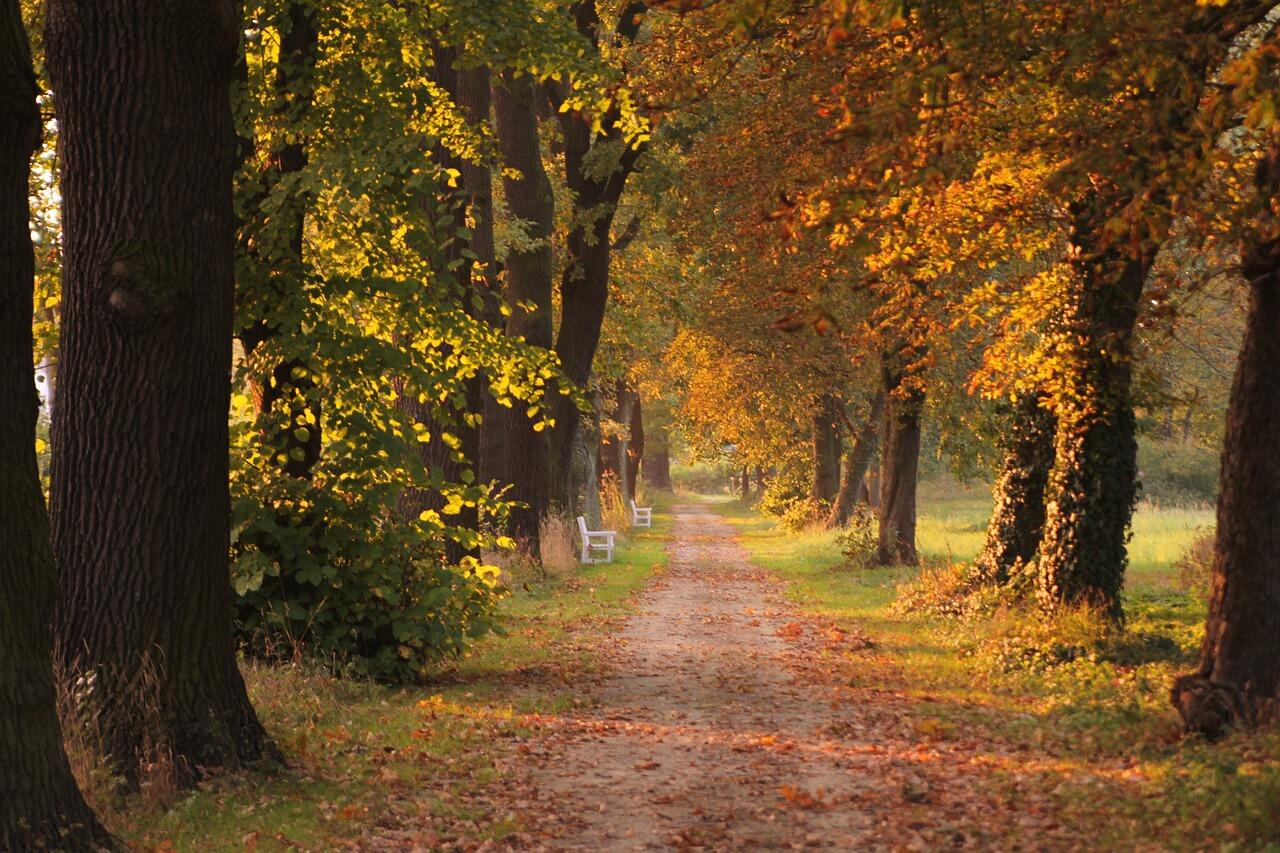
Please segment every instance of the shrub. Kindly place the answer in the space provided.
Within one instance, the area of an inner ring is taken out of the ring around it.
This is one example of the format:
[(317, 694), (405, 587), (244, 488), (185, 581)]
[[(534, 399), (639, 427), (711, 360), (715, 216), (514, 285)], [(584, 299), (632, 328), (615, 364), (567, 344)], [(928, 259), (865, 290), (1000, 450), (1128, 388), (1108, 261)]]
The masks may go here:
[(825, 507), (810, 497), (810, 476), (806, 465), (794, 462), (782, 465), (774, 476), (769, 479), (758, 503), (758, 508), (766, 514), (777, 518), (784, 527), (794, 531), (806, 527), (822, 515)]
[(860, 570), (870, 568), (873, 564), (878, 545), (878, 521), (875, 511), (866, 504), (858, 504), (854, 509), (845, 527), (836, 534), (835, 541), (843, 557), (842, 567)]
[(237, 630), (246, 654), (266, 660), (318, 662), (338, 674), (368, 677), (387, 682), (409, 682), (420, 678), (427, 665), (461, 653), (471, 641), (497, 628), (498, 604), (504, 593), (497, 581), (499, 569), (469, 557), (452, 566), (443, 559), (443, 540), (430, 535), (429, 525), (404, 525), (387, 518), (376, 520), (350, 513), (333, 512), (319, 535), (299, 527), (278, 527), (265, 540), (255, 535), (276, 524), (272, 515), (260, 514), (234, 528), (232, 578), (236, 599)]
[(901, 615), (910, 613), (957, 618), (965, 618), (991, 614), (1003, 608), (1020, 606), (1033, 597), (1037, 567), (1034, 560), (1027, 564), (1004, 585), (992, 585), (969, 563), (957, 563), (922, 571), (916, 579), (900, 587), (892, 609)]
[(1213, 569), (1215, 533), (1201, 531), (1174, 563), (1179, 575), (1179, 590), (1203, 601), (1208, 601)]

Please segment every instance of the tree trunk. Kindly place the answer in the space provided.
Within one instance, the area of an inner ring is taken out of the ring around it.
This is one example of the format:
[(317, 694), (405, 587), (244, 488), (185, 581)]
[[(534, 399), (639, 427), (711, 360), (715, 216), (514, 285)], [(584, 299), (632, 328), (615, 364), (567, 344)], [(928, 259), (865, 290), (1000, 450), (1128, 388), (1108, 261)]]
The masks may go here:
[(1053, 463), (1055, 418), (1038, 395), (1026, 394), (1019, 398), (1000, 475), (994, 487), (994, 509), (988, 527), (984, 548), (975, 562), (975, 570), (984, 583), (1003, 586), (1034, 557), (1039, 548), (1046, 514), (1045, 490)]
[(813, 478), (811, 483), (810, 498), (827, 506), (835, 499), (840, 487), (840, 466), (842, 445), (840, 401), (833, 394), (825, 393), (818, 398), (812, 421), (811, 430), (813, 465)]
[(0, 1), (0, 483), (0, 623), (0, 850), (72, 849), (85, 850), (113, 845), (80, 795), (65, 753), (56, 709), (50, 624), (55, 595), (55, 570), (35, 451), (36, 422), (40, 404), (34, 381), (32, 333), (34, 270), (28, 202), (30, 158), (40, 143), (40, 124), (31, 59), (17, 0)]
[(862, 500), (866, 490), (865, 480), (868, 468), (878, 447), (880, 427), (884, 417), (885, 399), (884, 394), (882, 390), (873, 397), (869, 414), (846, 456), (839, 490), (824, 526), (829, 529), (846, 526), (856, 504)]
[[(520, 175), (503, 177), (506, 202), (512, 215), (526, 223), (528, 239), (509, 249), (506, 261), (506, 302), (511, 312), (507, 320), (507, 334), (548, 350), (552, 343), (552, 286), (553, 264), (551, 240), (554, 218), (552, 189), (543, 167), (537, 115), (537, 87), (531, 77), (508, 74), (493, 90), (498, 140), (505, 165)], [(539, 554), (539, 525), (547, 511), (550, 470), (548, 462), (549, 443), (545, 431), (536, 431), (530, 418), (518, 407), (501, 409), (495, 428), (501, 431), (501, 470), (495, 472), (497, 481), (511, 486), (508, 497), (525, 505), (512, 510), (508, 532), (531, 555)], [(567, 467), (572, 464), (571, 450), (561, 460)]]
[(665, 435), (659, 433), (658, 440), (649, 442), (646, 446), (642, 471), (646, 482), (651, 489), (659, 491), (672, 491), (672, 485), (670, 467), (670, 453), (668, 440)]
[[(865, 492), (867, 504), (872, 508), (879, 510), (881, 503), (881, 465), (874, 458), (867, 475)], [(887, 433), (888, 425), (886, 421), (883, 431)]]
[(750, 501), (751, 494), (750, 483), (750, 472), (748, 467), (744, 466), (742, 470), (740, 483), (741, 497), (742, 502), (746, 503)]
[[(554, 347), (566, 375), (578, 388), (585, 388), (590, 379), (607, 303), (612, 242), (611, 229), (617, 204), (645, 146), (628, 145), (618, 124), (621, 115), (616, 107), (597, 117), (573, 108), (558, 112), (563, 138), (566, 183), (574, 199), (573, 223), (565, 245), (566, 259), (561, 282), (562, 316)], [(555, 395), (553, 409), (557, 426), (552, 430), (550, 457), (552, 477), (551, 503), (571, 512), (580, 485), (573, 482), (567, 462), (580, 424), (580, 415), (571, 397)], [(601, 22), (596, 0), (575, 0), (570, 9), (579, 33), (598, 50)], [(627, 2), (620, 11), (615, 32), (623, 41), (634, 41), (647, 5), (642, 2)], [(600, 165), (608, 161), (597, 155), (618, 156), (615, 168), (602, 175)], [(612, 146), (622, 146), (619, 156), (609, 152)], [(553, 91), (553, 97), (560, 102), (563, 92)]]
[[(466, 381), (466, 412), (452, 412), (452, 417), (441, 419), (438, 405), (404, 382), (398, 383), (397, 406), (430, 435), (426, 442), (413, 442), (424, 473), (439, 472), (445, 483), (458, 484), (471, 480), (480, 450), (479, 429), (466, 421), (465, 415), (482, 413), (481, 377)], [(435, 272), (443, 282), (452, 277), (454, 286), (451, 297), (460, 311), (474, 316), (472, 282), (473, 263), (468, 257), (470, 246), (456, 230), (466, 221), (468, 198), (466, 188), (454, 192), (442, 184), (433, 190), (423, 190), (417, 204), (433, 229), (430, 239), (438, 241), (436, 245), (422, 247), (424, 258), (437, 264)], [(455, 102), (460, 101), (461, 76), (456, 68), (457, 50), (437, 44), (433, 46), (433, 80)], [(439, 511), (448, 503), (439, 489), (407, 488), (396, 506), (401, 519), (414, 520), (427, 510)], [(444, 544), (446, 561), (456, 565), (466, 556), (479, 557), (479, 548), (473, 543), (451, 539)], [(466, 531), (480, 530), (478, 507), (464, 504), (451, 525)], [(432, 154), (442, 167), (462, 172), (466, 165), (442, 144), (436, 146)], [(446, 362), (452, 353), (452, 345), (440, 344), (436, 351), (440, 362)], [(458, 439), (456, 449), (444, 440), (445, 432)], [(480, 298), (488, 298), (485, 286)], [(448, 222), (442, 225), (442, 213)]]
[(645, 445), (645, 436), (643, 424), (642, 404), (639, 392), (634, 392), (634, 397), (629, 425), (629, 441), (626, 448), (627, 493), (626, 497), (630, 500), (635, 500), (637, 486)]
[[(501, 314), (502, 294), (495, 246), (492, 174), (488, 162), (463, 160), (461, 167), (462, 185), (467, 196), (472, 229), (469, 244), (475, 259), (473, 276), (481, 292), (483, 307), (480, 313), (481, 319), (493, 328), (502, 329), (505, 322)], [(478, 482), (484, 483), (493, 480), (505, 469), (501, 426), (503, 409), (486, 388), (481, 388), (483, 417), (479, 432), (478, 457), (475, 461)], [(482, 67), (471, 69), (465, 68), (458, 70), (458, 95), (459, 103), (469, 123), (478, 127), (490, 126), (492, 110), (490, 70)]]
[[(240, 243), (247, 260), (237, 296), (244, 326), (238, 333), (246, 356), (252, 356), (264, 342), (276, 341), (284, 351), (267, 375), (255, 377), (250, 385), (259, 417), (284, 416), (260, 440), (280, 449), (281, 468), (292, 477), (309, 479), (322, 451), (322, 407), (306, 353), (310, 346), (298, 324), (302, 313), (297, 301), (306, 298), (302, 284), (305, 274), (303, 253), (305, 216), (312, 199), (308, 191), (299, 189), (282, 199), (278, 210), (269, 215), (259, 210), (282, 182), (306, 169), (309, 159), (302, 125), (313, 104), (315, 68), (319, 50), (319, 34), (312, 5), (293, 1), (282, 6), (276, 22), (281, 41), (275, 84), (275, 118), (291, 132), (268, 152), (260, 186), (248, 205), (251, 212), (241, 227)], [(253, 139), (241, 139), (242, 154), (246, 160), (255, 156)]]
[[(1276, 216), (1264, 214), (1253, 245), (1246, 247), (1242, 267), (1251, 291), (1244, 339), (1229, 400), (1221, 475), (1210, 604), (1198, 671), (1176, 680), (1172, 697), (1188, 731), (1217, 737), (1230, 725), (1275, 721), (1280, 705), (1280, 403), (1280, 265), (1280, 230)], [(1275, 205), (1280, 196), (1280, 143), (1272, 141), (1266, 157), (1260, 162), (1256, 179), (1261, 198)]]
[(883, 372), (889, 426), (883, 455), (879, 521), (879, 537), (876, 559), (879, 565), (915, 565), (918, 561), (916, 546), (916, 499), (921, 430), (920, 419), (924, 401), (923, 391), (906, 384), (903, 367), (892, 367), (886, 362)]
[(180, 784), (192, 784), (203, 769), (236, 767), (274, 752), (248, 700), (234, 654), (228, 562), (229, 527), (228, 442), (235, 234), (231, 186), (236, 151), (229, 96), (240, 26), (232, 5), (181, 0), (159, 12), (125, 0), (51, 0), (47, 8), (47, 59), (56, 99), (61, 159), (64, 239), (61, 397), (53, 422), (52, 540), (62, 579), (55, 615), (56, 654), (66, 673), (96, 678), (92, 697), (105, 751), (125, 779), (136, 785), (148, 748), (171, 755)]
[[(1114, 247), (1093, 254), (1085, 244), (1071, 254), (1081, 288), (1067, 318), (1068, 339), (1074, 342), (1066, 377), (1068, 389), (1058, 408), (1054, 463), (1046, 491), (1046, 512), (1036, 593), (1043, 607), (1051, 610), (1063, 604), (1082, 604), (1096, 608), (1117, 622), (1124, 617), (1120, 599), (1127, 559), (1128, 530), (1136, 498), (1136, 423), (1132, 401), (1131, 341), (1143, 286), (1155, 247), (1136, 257)], [(1102, 229), (1093, 210), (1077, 212), (1075, 235), (1083, 241)]]

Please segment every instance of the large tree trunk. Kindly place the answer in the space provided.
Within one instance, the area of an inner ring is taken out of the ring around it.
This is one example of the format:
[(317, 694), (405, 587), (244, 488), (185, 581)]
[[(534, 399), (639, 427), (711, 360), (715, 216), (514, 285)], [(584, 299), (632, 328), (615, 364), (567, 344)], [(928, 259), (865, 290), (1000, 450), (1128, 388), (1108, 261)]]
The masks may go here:
[(811, 499), (828, 505), (835, 499), (840, 487), (840, 467), (842, 444), (840, 401), (831, 393), (820, 395), (812, 418), (811, 433), (813, 464), (813, 476), (810, 493)]
[(1087, 242), (1102, 230), (1093, 201), (1077, 210), (1075, 232), (1080, 244), (1071, 255), (1081, 290), (1066, 319), (1068, 338), (1074, 343), (1066, 373), (1068, 391), (1059, 402), (1053, 467), (1046, 491), (1046, 512), (1036, 593), (1042, 605), (1050, 610), (1064, 604), (1082, 604), (1096, 608), (1113, 620), (1122, 620), (1121, 593), (1127, 561), (1128, 530), (1136, 498), (1136, 420), (1133, 412), (1131, 346), (1141, 293), (1156, 248), (1152, 245), (1136, 257), (1125, 247), (1092, 252)]
[[(552, 287), (553, 265), (551, 238), (554, 221), (554, 205), (551, 186), (543, 167), (537, 115), (537, 87), (531, 77), (508, 74), (493, 90), (498, 140), (505, 166), (518, 172), (518, 176), (504, 175), (503, 185), (510, 214), (526, 223), (528, 239), (510, 248), (506, 260), (506, 302), (511, 312), (507, 321), (507, 334), (548, 350), (552, 343)], [(531, 555), (539, 554), (539, 526), (548, 509), (550, 467), (548, 463), (549, 442), (545, 431), (539, 431), (519, 406), (499, 409), (500, 418), (492, 427), (501, 431), (501, 470), (494, 473), (500, 483), (510, 485), (509, 497), (525, 505), (512, 510), (508, 532)], [(571, 451), (561, 459), (566, 468), (572, 464)]]
[(883, 373), (889, 425), (882, 461), (882, 473), (879, 521), (879, 538), (876, 559), (878, 565), (915, 565), (918, 561), (916, 546), (916, 502), (919, 456), (921, 440), (921, 414), (924, 402), (924, 393), (914, 386), (905, 383), (904, 367), (886, 364)]
[(180, 784), (192, 784), (202, 769), (237, 767), (273, 751), (250, 705), (234, 655), (228, 563), (229, 522), (228, 443), (235, 227), (231, 188), (236, 148), (229, 99), (239, 25), (233, 4), (181, 0), (158, 10), (125, 0), (50, 0), (47, 13), (47, 59), (56, 99), (61, 154), (64, 244), (61, 398), (53, 422), (52, 540), (62, 579), (55, 615), (56, 654), (65, 672), (95, 677), (92, 701), (106, 754), (127, 780), (136, 784), (147, 747), (171, 754)]
[(1054, 456), (1055, 419), (1038, 394), (1025, 394), (1018, 400), (1000, 476), (994, 487), (994, 509), (988, 526), (984, 548), (975, 562), (975, 570), (985, 584), (1003, 585), (1034, 557), (1039, 548), (1046, 514), (1045, 491)]
[[(1244, 339), (1229, 400), (1221, 476), (1210, 602), (1198, 672), (1176, 680), (1172, 696), (1188, 731), (1217, 736), (1229, 725), (1274, 721), (1280, 708), (1280, 334), (1280, 218), (1265, 214), (1255, 244), (1246, 248), (1242, 269), (1251, 291)], [(1274, 204), (1280, 197), (1280, 143), (1273, 142), (1258, 168), (1257, 185), (1262, 198)]]
[(38, 474), (35, 444), (39, 400), (34, 381), (32, 336), (34, 263), (29, 227), (28, 190), (30, 159), (41, 139), (35, 80), (17, 0), (0, 1), (0, 483), (0, 625), (0, 850), (87, 849), (112, 844), (79, 793), (65, 754), (56, 710), (50, 624), (56, 586), (47, 515)]
[(869, 414), (855, 438), (852, 446), (846, 454), (840, 487), (825, 523), (828, 529), (845, 526), (859, 500), (865, 500), (867, 471), (878, 448), (881, 424), (884, 418), (885, 399), (884, 392), (880, 391), (873, 397)]
[[(612, 245), (610, 232), (618, 204), (629, 176), (634, 170), (644, 145), (627, 145), (619, 124), (620, 112), (615, 108), (598, 117), (573, 109), (559, 111), (563, 140), (566, 183), (574, 198), (574, 215), (565, 248), (567, 257), (561, 281), (562, 316), (554, 347), (567, 378), (579, 388), (586, 388), (590, 379), (606, 307)], [(573, 482), (569, 461), (582, 418), (571, 397), (556, 395), (552, 404), (556, 425), (552, 431), (550, 454), (552, 478), (550, 497), (552, 504), (571, 512), (583, 484)], [(598, 49), (601, 23), (596, 0), (577, 0), (570, 6), (578, 31)], [(620, 11), (615, 32), (624, 41), (634, 41), (647, 5), (643, 2), (627, 2)], [(601, 152), (614, 146), (623, 146), (614, 170), (600, 175)], [(552, 93), (559, 102), (563, 93)]]

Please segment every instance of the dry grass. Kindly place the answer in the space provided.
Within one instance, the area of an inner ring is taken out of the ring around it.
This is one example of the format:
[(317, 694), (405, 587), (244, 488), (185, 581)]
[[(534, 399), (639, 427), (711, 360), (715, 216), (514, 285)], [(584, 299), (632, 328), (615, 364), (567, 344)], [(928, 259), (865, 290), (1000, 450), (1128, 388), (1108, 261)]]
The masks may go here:
[(627, 499), (622, 492), (618, 478), (610, 472), (606, 472), (601, 478), (600, 497), (602, 523), (603, 529), (616, 531), (620, 535), (624, 534), (630, 530), (632, 518)]
[[(94, 673), (77, 676), (55, 670), (57, 705), (65, 750), (74, 776), (86, 800), (98, 815), (109, 823), (128, 806), (135, 792), (106, 754), (104, 713), (96, 701), (95, 692), (97, 679)], [(181, 788), (179, 771), (171, 747), (163, 733), (158, 695), (162, 675), (153, 659), (148, 656), (143, 659), (138, 678), (138, 687), (128, 706), (119, 712), (142, 721), (142, 740), (135, 758), (137, 770), (136, 797), (145, 809), (167, 810), (177, 801)]]
[(566, 574), (574, 570), (578, 563), (579, 553), (577, 547), (578, 533), (576, 519), (561, 515), (549, 515), (542, 520), (540, 531), (543, 567), (545, 571), (552, 575), (558, 576)]

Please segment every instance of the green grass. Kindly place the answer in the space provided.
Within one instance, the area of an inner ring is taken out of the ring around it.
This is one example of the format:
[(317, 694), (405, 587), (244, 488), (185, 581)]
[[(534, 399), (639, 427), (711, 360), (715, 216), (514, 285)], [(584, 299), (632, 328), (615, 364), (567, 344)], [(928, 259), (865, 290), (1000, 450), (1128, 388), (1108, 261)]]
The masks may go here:
[(152, 790), (121, 805), (102, 799), (97, 803), (114, 831), (136, 850), (225, 851), (300, 849), (322, 851), (346, 845), (369, 846), (371, 828), (410, 815), (425, 847), (445, 845), (462, 833), (471, 842), (500, 838), (516, 829), (490, 798), (505, 776), (498, 768), (529, 730), (522, 714), (560, 710), (580, 701), (575, 684), (603, 666), (598, 639), (608, 623), (628, 613), (634, 594), (665, 564), (665, 545), (670, 530), (669, 500), (657, 497), (653, 530), (633, 532), (620, 546), (615, 563), (583, 567), (536, 582), (511, 579), (515, 590), (506, 603), (506, 635), (486, 637), (460, 659), (440, 666), (427, 684), (407, 689), (333, 678), (301, 667), (272, 667), (248, 664), (243, 668), (251, 696), (267, 729), (286, 753), (290, 769), (273, 774), (249, 772), (211, 779), (194, 792), (178, 795)]
[[(909, 698), (921, 727), (939, 737), (969, 737), (1024, 757), (1028, 763), (1050, 768), (1028, 775), (1080, 830), (1090, 849), (1126, 850), (1156, 840), (1158, 849), (1280, 850), (1280, 734), (1239, 732), (1216, 744), (1177, 738), (1177, 719), (1166, 698), (1172, 678), (1193, 667), (1204, 618), (1204, 604), (1176, 591), (1177, 571), (1171, 564), (1201, 528), (1212, 524), (1211, 511), (1143, 507), (1135, 520), (1126, 608), (1127, 633), (1117, 636), (1084, 614), (1069, 614), (1051, 623), (1033, 611), (1010, 611), (963, 620), (898, 612), (893, 606), (903, 583), (916, 582), (921, 572), (905, 568), (844, 570), (831, 532), (791, 534), (738, 502), (715, 501), (714, 508), (734, 524), (753, 561), (785, 580), (791, 597), (805, 610), (867, 632), (876, 644), (839, 674), (856, 687), (896, 691)], [(919, 527), (920, 551), (934, 564), (971, 559), (981, 546), (989, 499), (979, 492), (950, 485), (922, 488)], [(1064, 649), (1079, 656), (1066, 664), (1057, 662)]]

